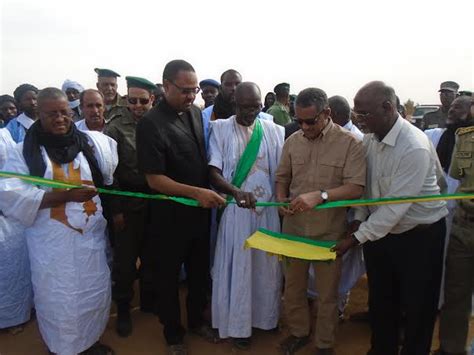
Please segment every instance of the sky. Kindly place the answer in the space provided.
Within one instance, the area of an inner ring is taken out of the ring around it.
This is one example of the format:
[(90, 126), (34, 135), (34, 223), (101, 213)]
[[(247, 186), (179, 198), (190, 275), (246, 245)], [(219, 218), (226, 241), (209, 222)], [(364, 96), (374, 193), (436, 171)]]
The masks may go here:
[(453, 80), (459, 83), (462, 89), (474, 90), (474, 16), (472, 0), (448, 1), (403, 0), (391, 1), (378, 0), (336, 1), (295, 0), (291, 1), (269, 0), (212, 0), (208, 1), (174, 0), (163, 1), (55, 0), (28, 1), (24, 0), (0, 0), (0, 94), (11, 94), (18, 85), (27, 82), (41, 88), (50, 86), (60, 87), (65, 79), (76, 80), (89, 89), (96, 85), (95, 67), (112, 69), (123, 76), (119, 79), (119, 93), (126, 94), (125, 75), (139, 76), (161, 83), (162, 70), (167, 62), (174, 59), (185, 59), (194, 66), (199, 79), (211, 78), (218, 79), (223, 71), (232, 68), (241, 72), (244, 81), (253, 81), (259, 85), (263, 96), (279, 82), (291, 83), (291, 92), (296, 94), (305, 87), (320, 87), (329, 95), (342, 95), (351, 102), (359, 87), (372, 80), (382, 80), (393, 86), (403, 103), (409, 98), (418, 103), (439, 103), (438, 91), (441, 81)]

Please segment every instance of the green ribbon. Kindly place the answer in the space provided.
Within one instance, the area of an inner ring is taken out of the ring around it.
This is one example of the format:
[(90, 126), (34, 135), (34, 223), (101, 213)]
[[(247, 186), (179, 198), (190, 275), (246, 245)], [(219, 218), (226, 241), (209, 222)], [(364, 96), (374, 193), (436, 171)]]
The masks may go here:
[[(316, 210), (332, 208), (361, 206), (380, 205), (408, 203), (447, 200), (474, 199), (474, 193), (458, 193), (454, 194), (431, 195), (419, 196), (391, 197), (374, 199), (344, 200), (329, 202), (315, 207)], [(131, 197), (158, 200), (170, 200), (185, 205), (195, 207), (199, 207), (199, 202), (195, 200), (181, 197), (177, 197), (160, 194), (150, 194), (102, 188), (96, 188), (99, 193)], [(45, 178), (10, 172), (0, 171), (0, 177), (9, 178), (18, 178), (29, 184), (62, 189), (81, 188), (88, 187), (83, 185), (76, 185), (72, 184)], [(276, 202), (257, 202), (256, 206), (262, 207), (289, 206), (287, 202), (282, 203)], [(227, 201), (228, 204), (236, 204), (236, 201)]]
[[(240, 188), (250, 172), (255, 163), (257, 159), (261, 144), (263, 136), (263, 129), (259, 119), (256, 119), (254, 128), (251, 136), (241, 157), (240, 158), (236, 167), (235, 174), (231, 182), (231, 184), (238, 188)], [(229, 195), (227, 197), (227, 202), (230, 202), (233, 198), (233, 196)]]

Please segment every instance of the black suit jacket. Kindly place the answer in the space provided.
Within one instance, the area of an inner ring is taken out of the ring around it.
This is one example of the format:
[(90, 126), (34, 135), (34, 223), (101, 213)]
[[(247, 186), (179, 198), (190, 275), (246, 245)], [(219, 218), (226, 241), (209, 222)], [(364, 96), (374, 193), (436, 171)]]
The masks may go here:
[[(136, 140), (138, 167), (145, 174), (164, 175), (180, 183), (205, 188), (209, 188), (208, 165), (205, 147), (201, 110), (193, 105), (189, 111), (180, 115), (164, 100), (149, 111), (137, 124)], [(179, 234), (202, 231), (201, 227), (208, 226), (209, 218), (209, 211), (202, 208), (190, 207), (169, 201), (153, 201), (151, 205), (151, 223), (166, 233), (174, 233), (178, 230), (183, 230)]]

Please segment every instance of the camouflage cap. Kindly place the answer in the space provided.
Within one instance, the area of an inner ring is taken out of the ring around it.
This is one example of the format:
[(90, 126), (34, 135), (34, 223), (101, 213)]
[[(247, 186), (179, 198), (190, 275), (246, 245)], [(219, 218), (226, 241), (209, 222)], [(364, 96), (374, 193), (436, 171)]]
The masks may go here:
[(444, 90), (453, 92), (457, 92), (459, 88), (459, 84), (453, 81), (446, 81), (441, 83), (440, 88), (438, 91), (440, 92)]

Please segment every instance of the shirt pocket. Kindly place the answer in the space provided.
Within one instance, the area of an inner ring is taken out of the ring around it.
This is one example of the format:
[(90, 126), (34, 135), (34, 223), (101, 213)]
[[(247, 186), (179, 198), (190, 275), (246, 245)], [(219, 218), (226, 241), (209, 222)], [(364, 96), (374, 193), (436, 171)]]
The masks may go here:
[(457, 166), (459, 170), (457, 173), (458, 173), (460, 177), (465, 177), (471, 175), (472, 175), (472, 161), (471, 152), (460, 151), (456, 153)]
[(307, 166), (307, 161), (304, 157), (298, 156), (294, 157), (291, 157), (292, 176), (304, 176), (308, 167)]
[(323, 159), (318, 166), (318, 175), (320, 182), (322, 188), (328, 189), (338, 187), (342, 185), (344, 162), (343, 160), (327, 160)]

